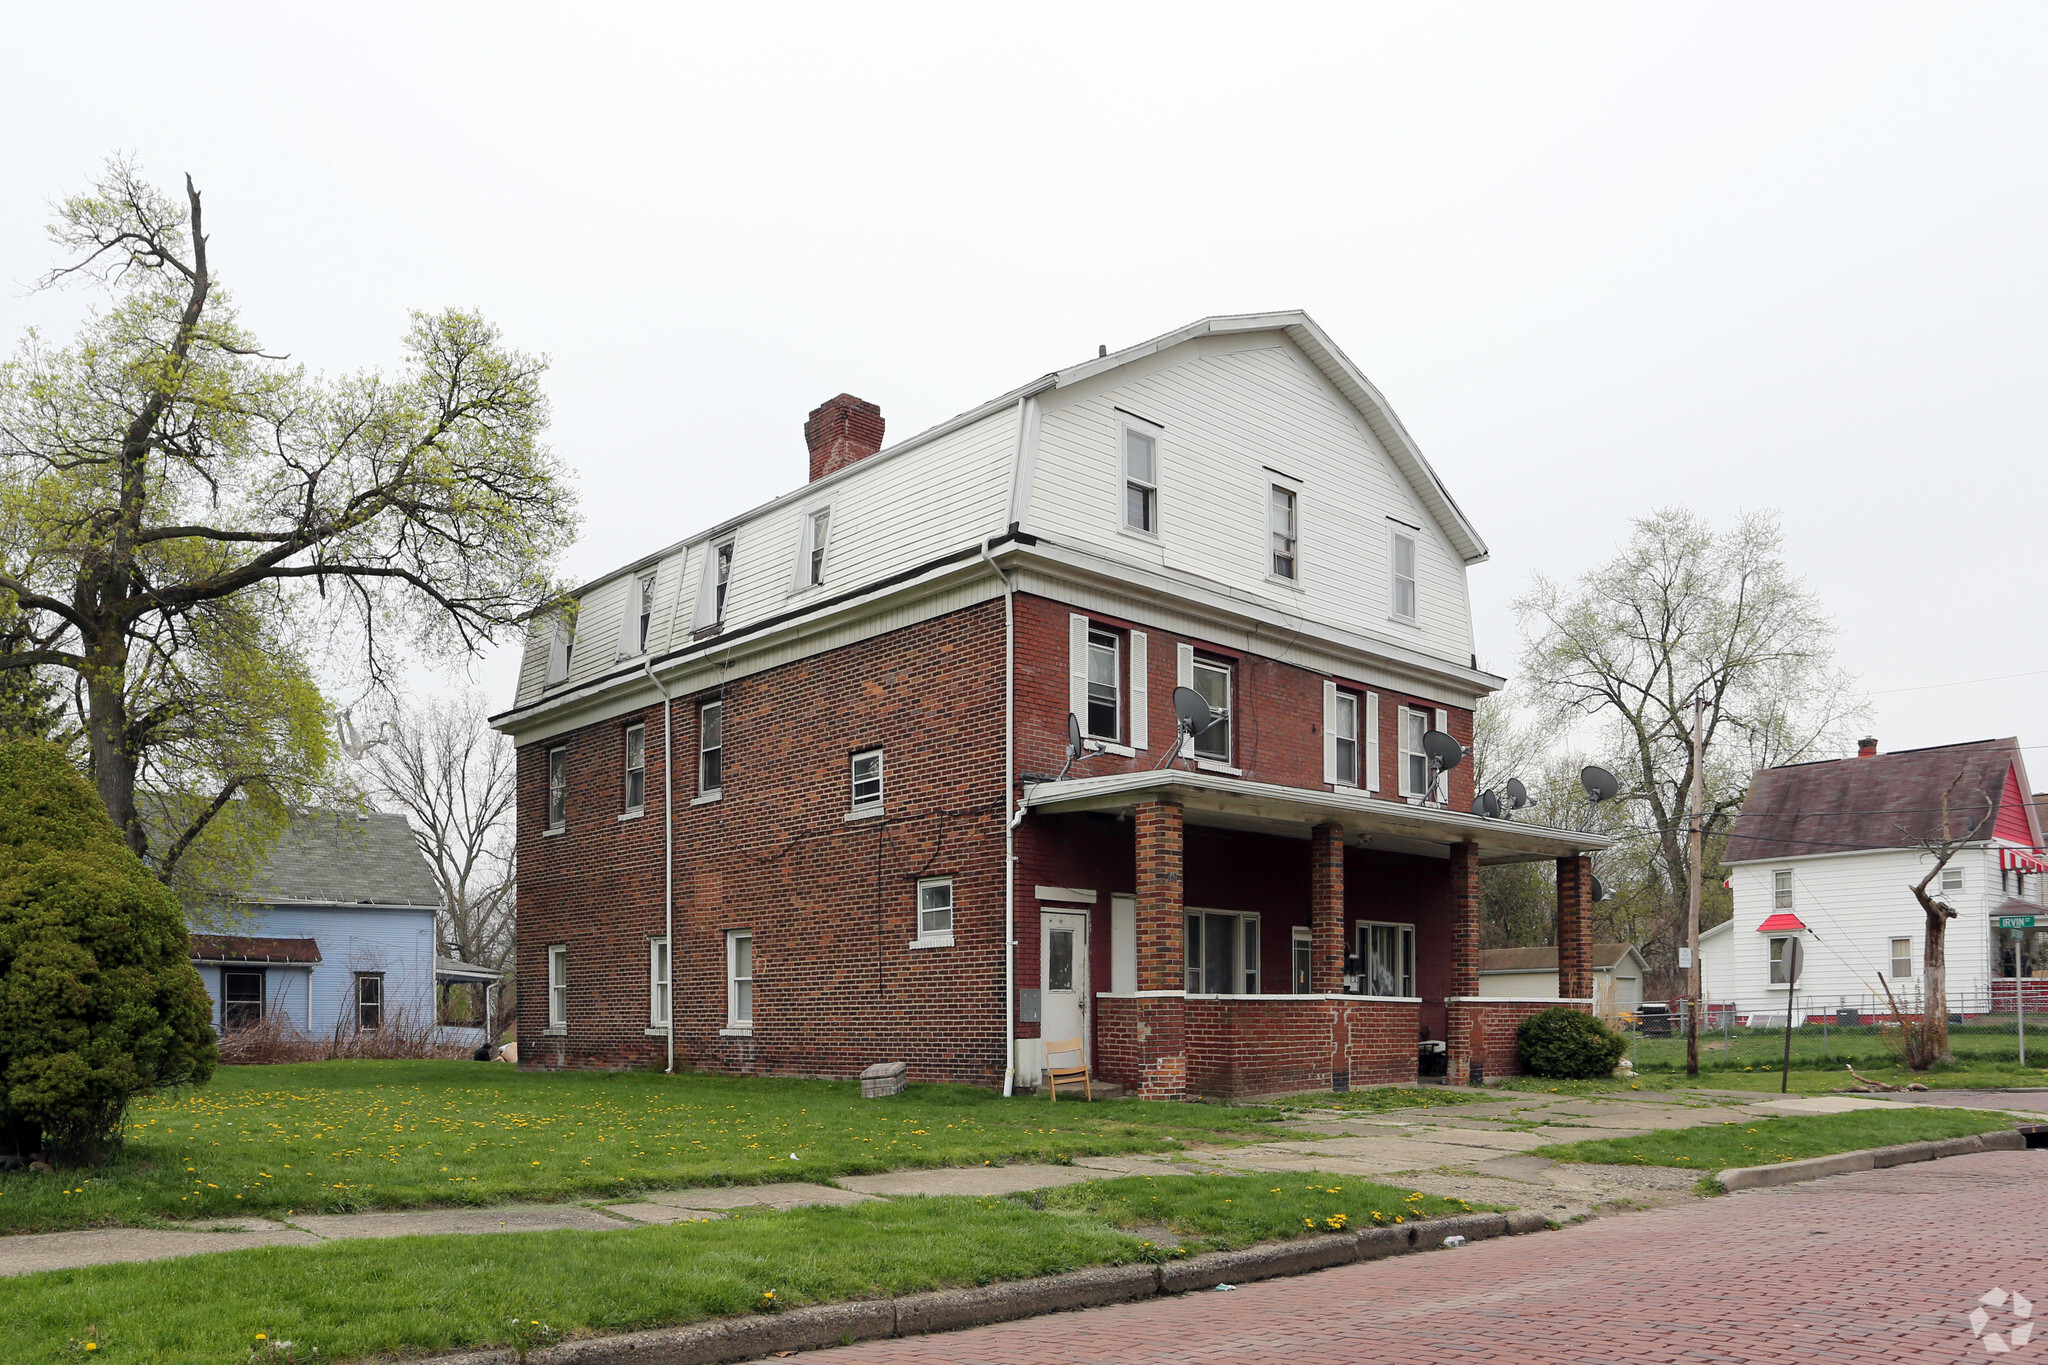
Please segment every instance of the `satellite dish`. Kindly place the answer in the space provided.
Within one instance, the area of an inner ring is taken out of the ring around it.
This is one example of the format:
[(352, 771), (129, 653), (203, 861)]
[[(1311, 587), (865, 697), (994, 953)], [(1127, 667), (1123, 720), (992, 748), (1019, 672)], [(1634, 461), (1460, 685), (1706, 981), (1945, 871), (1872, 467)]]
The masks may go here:
[(1431, 730), (1424, 734), (1422, 741), (1423, 748), (1431, 763), (1438, 772), (1444, 772), (1456, 767), (1463, 759), (1465, 752), (1463, 747), (1446, 732)]
[(1080, 724), (1077, 717), (1070, 712), (1068, 722), (1067, 752), (1070, 758), (1079, 756), (1082, 752), (1083, 740)]
[(1589, 765), (1582, 770), (1580, 777), (1582, 785), (1590, 799), (1596, 803), (1612, 799), (1618, 794), (1619, 788), (1618, 780), (1611, 772), (1601, 767)]
[(1500, 818), (1502, 811), (1501, 798), (1490, 788), (1476, 796), (1472, 804), (1471, 810), (1473, 814), (1495, 819)]
[(1216, 719), (1207, 701), (1200, 693), (1189, 687), (1181, 686), (1175, 688), (1172, 696), (1174, 709), (1181, 732), (1185, 735), (1198, 735), (1210, 727)]
[(1507, 809), (1512, 810), (1522, 809), (1530, 803), (1525, 785), (1517, 778), (1510, 778), (1505, 785), (1504, 798)]

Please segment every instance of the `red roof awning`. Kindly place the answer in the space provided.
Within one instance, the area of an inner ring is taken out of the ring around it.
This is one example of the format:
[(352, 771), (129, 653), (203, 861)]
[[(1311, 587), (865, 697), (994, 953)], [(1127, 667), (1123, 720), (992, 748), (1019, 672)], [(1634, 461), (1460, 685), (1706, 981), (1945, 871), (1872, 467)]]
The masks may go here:
[(1804, 931), (1808, 928), (1792, 913), (1778, 913), (1769, 917), (1758, 926), (1758, 932), (1764, 933)]
[(2000, 867), (2002, 871), (2014, 871), (2039, 875), (2048, 875), (2048, 857), (2037, 851), (2007, 847), (2000, 847)]

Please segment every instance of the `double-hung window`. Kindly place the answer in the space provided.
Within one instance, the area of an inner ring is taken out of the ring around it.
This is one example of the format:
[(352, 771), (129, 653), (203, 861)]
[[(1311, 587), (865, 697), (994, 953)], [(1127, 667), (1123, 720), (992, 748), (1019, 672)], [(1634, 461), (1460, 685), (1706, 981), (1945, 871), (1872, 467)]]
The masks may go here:
[(1940, 894), (1944, 896), (1959, 895), (1965, 890), (1965, 874), (1962, 868), (1944, 867), (1940, 881)]
[(384, 1021), (384, 974), (379, 972), (358, 972), (354, 976), (357, 1029), (364, 1031), (375, 1031), (382, 1028)]
[(809, 586), (823, 585), (828, 536), (831, 513), (829, 507), (812, 512), (807, 520), (806, 571), (805, 583)]
[(1894, 938), (1890, 940), (1890, 976), (1894, 979), (1911, 979), (1912, 973), (1911, 938)]
[(1359, 923), (1356, 927), (1356, 945), (1361, 989), (1364, 994), (1376, 996), (1413, 997), (1416, 992), (1415, 932), (1412, 925), (1389, 923)]
[(624, 793), (625, 809), (628, 813), (641, 811), (644, 807), (645, 791), (645, 725), (634, 725), (626, 729), (624, 736), (625, 789)]
[(566, 945), (556, 944), (548, 947), (547, 968), (547, 994), (548, 1028), (554, 1031), (566, 1030), (568, 1020), (568, 950)]
[(547, 752), (547, 829), (560, 831), (566, 823), (566, 748), (556, 747)]
[(700, 768), (698, 785), (700, 799), (717, 795), (722, 791), (722, 701), (707, 701), (699, 707)]
[(1392, 561), (1390, 614), (1397, 619), (1411, 623), (1417, 620), (1416, 559), (1416, 543), (1414, 537), (1397, 531), (1392, 534)]
[(636, 653), (645, 653), (649, 646), (655, 594), (655, 575), (650, 574), (639, 578), (637, 585)]
[(754, 976), (751, 930), (731, 930), (727, 937), (728, 1029), (750, 1030), (752, 1025)]
[(851, 793), (851, 809), (855, 812), (880, 811), (884, 800), (884, 750), (877, 748), (853, 754), (850, 761)]
[(1158, 442), (1155, 436), (1127, 425), (1123, 429), (1123, 524), (1126, 529), (1146, 534), (1158, 534)]
[(1789, 912), (1794, 908), (1794, 872), (1790, 869), (1778, 869), (1773, 872), (1773, 910)]
[(1260, 924), (1259, 915), (1203, 911), (1186, 913), (1184, 946), (1187, 990), (1193, 994), (1260, 994)]
[(1086, 736), (1115, 743), (1121, 740), (1121, 653), (1119, 636), (1112, 632), (1091, 629), (1087, 638), (1087, 703), (1084, 729)]
[(1208, 704), (1215, 718), (1210, 726), (1194, 737), (1193, 748), (1196, 757), (1229, 763), (1232, 755), (1232, 668), (1228, 663), (1197, 658), (1192, 663), (1191, 686)]
[(1297, 493), (1277, 484), (1271, 486), (1269, 492), (1269, 528), (1271, 540), (1270, 555), (1270, 572), (1273, 576), (1291, 581), (1298, 580), (1297, 543)]
[(222, 1022), (223, 1032), (258, 1024), (262, 1021), (265, 998), (265, 974), (261, 969), (253, 970), (222, 969)]
[(1329, 721), (1332, 750), (1332, 778), (1338, 785), (1358, 786), (1359, 766), (1359, 700), (1356, 694), (1338, 688), (1332, 699)]
[(650, 1028), (665, 1028), (670, 1024), (671, 1010), (671, 964), (669, 942), (664, 936), (649, 939), (650, 1003)]
[(920, 946), (950, 946), (953, 941), (954, 917), (954, 886), (951, 878), (928, 878), (917, 882), (917, 941)]
[(723, 624), (734, 551), (734, 543), (729, 541), (717, 546), (714, 555), (713, 607), (712, 624)]
[(1429, 760), (1423, 741), (1429, 727), (1429, 711), (1417, 708), (1408, 708), (1401, 713), (1401, 722), (1404, 732), (1404, 748), (1407, 767), (1407, 795), (1429, 797), (1432, 783)]

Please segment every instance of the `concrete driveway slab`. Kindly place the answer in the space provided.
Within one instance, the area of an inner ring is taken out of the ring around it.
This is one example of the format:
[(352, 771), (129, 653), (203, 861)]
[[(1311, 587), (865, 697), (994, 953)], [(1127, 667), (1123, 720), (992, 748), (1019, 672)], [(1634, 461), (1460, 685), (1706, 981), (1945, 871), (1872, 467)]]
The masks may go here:
[(684, 1222), (709, 1221), (724, 1218), (727, 1213), (717, 1210), (690, 1209), (648, 1202), (630, 1202), (605, 1206), (608, 1212), (639, 1222), (664, 1225)]
[(685, 1189), (651, 1192), (641, 1196), (645, 1202), (686, 1210), (732, 1210), (746, 1208), (784, 1209), (811, 1206), (841, 1206), (871, 1201), (873, 1195), (807, 1182), (780, 1182), (768, 1184)]

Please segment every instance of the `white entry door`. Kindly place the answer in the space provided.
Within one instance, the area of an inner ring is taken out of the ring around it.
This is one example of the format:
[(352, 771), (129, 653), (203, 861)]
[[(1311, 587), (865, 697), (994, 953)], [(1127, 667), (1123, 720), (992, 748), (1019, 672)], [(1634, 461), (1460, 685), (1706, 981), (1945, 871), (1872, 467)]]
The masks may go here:
[[(1078, 1037), (1084, 1040), (1084, 1055), (1089, 1048), (1088, 1011), (1088, 918), (1085, 914), (1041, 912), (1041, 1038), (1050, 1041), (1062, 1041)], [(1063, 1058), (1062, 1064), (1072, 1064)]]

